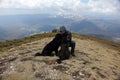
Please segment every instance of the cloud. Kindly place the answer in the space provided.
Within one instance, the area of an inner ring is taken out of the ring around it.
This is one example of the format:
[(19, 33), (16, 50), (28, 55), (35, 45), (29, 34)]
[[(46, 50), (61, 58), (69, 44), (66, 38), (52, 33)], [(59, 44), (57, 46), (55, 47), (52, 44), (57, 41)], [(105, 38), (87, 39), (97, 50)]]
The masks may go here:
[(117, 7), (115, 6), (117, 1), (118, 0), (98, 0), (95, 2), (94, 0), (90, 0), (88, 4), (88, 5), (91, 9), (91, 11), (101, 13), (113, 13), (117, 11)]
[(120, 0), (0, 0), (0, 9), (29, 9), (27, 10), (34, 9), (38, 9), (40, 11), (49, 10), (47, 11), (58, 12), (56, 11), (60, 12), (73, 13), (78, 13), (76, 14), (82, 13), (86, 13), (86, 12), (90, 13), (94, 13), (109, 14), (115, 13), (119, 11), (120, 11)]

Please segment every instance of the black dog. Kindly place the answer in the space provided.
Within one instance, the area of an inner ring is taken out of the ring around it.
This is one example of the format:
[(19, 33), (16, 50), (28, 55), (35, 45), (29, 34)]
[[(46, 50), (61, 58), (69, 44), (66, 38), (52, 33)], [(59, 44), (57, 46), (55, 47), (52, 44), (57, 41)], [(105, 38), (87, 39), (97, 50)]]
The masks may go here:
[(61, 40), (62, 38), (61, 34), (56, 34), (55, 38), (44, 47), (41, 54), (39, 53), (36, 54), (36, 56), (52, 56), (52, 53), (54, 50), (57, 57), (58, 53), (58, 49), (61, 44)]
[(63, 43), (65, 44), (61, 44), (61, 48), (59, 52), (58, 51), (58, 55), (59, 59), (57, 59), (57, 63), (60, 63), (58, 64), (62, 63), (63, 60), (69, 59), (70, 55), (69, 47), (67, 43)]
[(59, 52), (58, 53), (58, 57), (61, 59), (59, 60), (64, 60), (69, 59), (70, 55), (69, 47), (67, 43), (65, 44), (61, 44), (61, 48)]

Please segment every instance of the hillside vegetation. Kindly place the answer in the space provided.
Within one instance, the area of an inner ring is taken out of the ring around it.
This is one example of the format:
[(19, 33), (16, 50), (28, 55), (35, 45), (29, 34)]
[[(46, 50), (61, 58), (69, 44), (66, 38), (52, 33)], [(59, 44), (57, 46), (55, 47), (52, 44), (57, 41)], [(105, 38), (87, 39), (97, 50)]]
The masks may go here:
[[(33, 41), (40, 40), (44, 38), (50, 37), (54, 37), (56, 33), (52, 32), (54, 33), (48, 33), (38, 34), (31, 36), (20, 39), (10, 40), (11, 41), (8, 40), (4, 42), (0, 42), (0, 51), (4, 51), (11, 48), (18, 46), (20, 46), (22, 44), (28, 43)], [(73, 37), (83, 39), (88, 39), (92, 40), (97, 41), (110, 46), (115, 49), (120, 50), (120, 44), (118, 43), (117, 43), (103, 39), (97, 38), (92, 36), (82, 35), (74, 33), (73, 32)]]

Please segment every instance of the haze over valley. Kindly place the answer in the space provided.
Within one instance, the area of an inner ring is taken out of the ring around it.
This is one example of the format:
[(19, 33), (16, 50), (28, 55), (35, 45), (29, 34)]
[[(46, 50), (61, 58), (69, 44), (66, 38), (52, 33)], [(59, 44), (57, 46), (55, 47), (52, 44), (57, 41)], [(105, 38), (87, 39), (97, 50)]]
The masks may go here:
[(0, 39), (1, 41), (6, 40), (17, 39), (21, 38), (35, 34), (46, 32), (49, 32), (53, 30), (54, 29), (59, 29), (59, 27), (64, 25), (65, 27), (66, 25), (67, 29), (73, 32), (77, 32), (77, 33), (90, 35), (95, 36), (106, 39), (117, 41), (119, 41), (120, 29), (120, 21), (117, 21), (113, 19), (94, 19), (84, 18), (79, 16), (77, 17), (73, 15), (59, 15), (41, 14), (28, 14), (24, 15), (8, 15), (0, 16), (1, 17), (0, 20)]

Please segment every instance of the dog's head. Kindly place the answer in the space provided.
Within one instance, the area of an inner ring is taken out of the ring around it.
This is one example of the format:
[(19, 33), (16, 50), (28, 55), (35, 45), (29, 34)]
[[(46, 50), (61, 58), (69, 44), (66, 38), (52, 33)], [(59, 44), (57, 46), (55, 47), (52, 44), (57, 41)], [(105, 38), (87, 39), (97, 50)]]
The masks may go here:
[(62, 38), (62, 35), (60, 34), (56, 34), (55, 39), (54, 37), (53, 41), (58, 42), (60, 42)]

